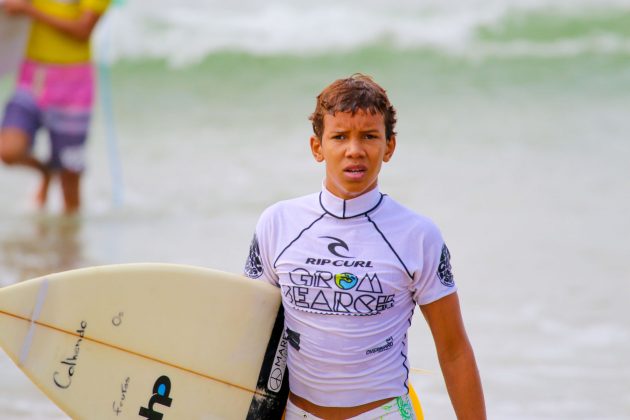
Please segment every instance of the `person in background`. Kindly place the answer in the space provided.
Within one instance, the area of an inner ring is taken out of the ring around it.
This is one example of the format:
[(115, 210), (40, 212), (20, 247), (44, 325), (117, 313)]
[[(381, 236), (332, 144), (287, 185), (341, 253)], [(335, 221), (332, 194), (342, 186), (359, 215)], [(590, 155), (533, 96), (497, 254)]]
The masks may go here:
[(409, 396), (408, 330), (417, 304), (420, 308), (431, 330), (449, 395), (458, 419), (486, 419), (482, 386), (472, 347), (464, 328), (456, 286), (451, 269), (450, 254), (439, 230), (431, 220), (404, 207), (378, 189), (378, 177), (383, 162), (390, 162), (396, 147), (396, 113), (383, 88), (368, 76), (357, 74), (335, 81), (320, 93), (311, 119), (314, 131), (309, 143), (315, 160), (325, 164), (325, 178), (320, 192), (274, 204), (265, 210), (258, 221), (244, 272), (248, 277), (265, 281), (279, 288), (285, 313), (284, 339), (288, 347), (289, 398), (286, 409), (286, 419), (415, 419)]
[[(94, 71), (91, 61), (90, 38), (97, 23), (109, 5), (109, 0), (2, 0), (1, 6), (8, 14), (29, 16), (32, 22), (24, 60), (19, 71), (15, 92), (6, 105), (0, 130), (0, 160), (9, 165), (22, 165), (33, 169), (39, 173), (41, 180), (36, 196), (36, 204), (41, 208), (45, 207), (49, 185), (52, 177), (58, 175), (63, 193), (64, 212), (68, 214), (76, 213), (80, 207), (80, 179), (85, 167), (85, 146), (90, 122), (95, 88)], [(50, 158), (43, 162), (33, 155), (35, 136), (40, 128), (46, 128), (50, 139)]]

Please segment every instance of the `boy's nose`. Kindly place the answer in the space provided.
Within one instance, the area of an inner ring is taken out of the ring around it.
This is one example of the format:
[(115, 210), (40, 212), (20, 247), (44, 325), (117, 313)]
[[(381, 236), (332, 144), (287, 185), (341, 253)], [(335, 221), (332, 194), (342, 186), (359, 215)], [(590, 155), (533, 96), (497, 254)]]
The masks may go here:
[(347, 155), (352, 156), (360, 156), (364, 154), (364, 149), (360, 139), (355, 138), (351, 138), (349, 142), (348, 143), (347, 151)]

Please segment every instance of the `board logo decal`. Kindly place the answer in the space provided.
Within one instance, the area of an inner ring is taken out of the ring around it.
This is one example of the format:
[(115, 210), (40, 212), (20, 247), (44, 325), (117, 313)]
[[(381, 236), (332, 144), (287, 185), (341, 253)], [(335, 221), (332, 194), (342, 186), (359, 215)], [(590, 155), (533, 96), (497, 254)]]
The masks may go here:
[(298, 351), (300, 350), (300, 333), (293, 331), (288, 328), (286, 328), (286, 336), (283, 338), (288, 341), (290, 345)]
[(249, 254), (245, 266), (245, 273), (248, 277), (253, 278), (259, 278), (263, 273), (263, 268), (257, 236), (256, 237), (255, 233), (250, 246)]
[(149, 420), (162, 420), (163, 414), (155, 411), (153, 407), (156, 403), (167, 407), (171, 407), (172, 399), (169, 397), (171, 389), (171, 384), (170, 379), (164, 375), (158, 378), (154, 384), (153, 389), (153, 394), (149, 400), (148, 407), (141, 407), (139, 411), (139, 415)]
[(251, 401), (246, 420), (274, 419), (278, 419), (282, 418), (289, 392), (288, 373), (286, 366), (288, 350), (288, 342), (285, 336), (284, 319), (284, 309), (280, 306), (266, 350), (257, 382), (256, 391)]
[(267, 385), (268, 389), (272, 392), (277, 393), (281, 390), (286, 369), (287, 359), (287, 341), (286, 337), (282, 337), (277, 347), (272, 368)]
[(437, 274), (439, 279), (442, 284), (448, 287), (452, 287), (455, 285), (450, 262), (450, 253), (445, 243), (442, 248), (442, 250), (439, 264)]

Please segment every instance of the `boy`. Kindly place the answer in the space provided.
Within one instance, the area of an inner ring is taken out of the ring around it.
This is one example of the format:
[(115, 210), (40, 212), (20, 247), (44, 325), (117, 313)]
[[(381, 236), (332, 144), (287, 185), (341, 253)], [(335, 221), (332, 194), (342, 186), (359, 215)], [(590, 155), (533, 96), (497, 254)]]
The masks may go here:
[[(94, 79), (90, 56), (89, 39), (96, 24), (108, 5), (110, 0), (36, 0), (32, 3), (26, 0), (2, 0), (1, 6), (10, 14), (23, 14), (33, 19), (25, 58), (20, 70), (15, 93), (6, 106), (0, 133), (0, 157), (6, 164), (27, 166), (37, 171), (42, 177), (36, 200), (39, 207), (45, 206), (51, 175), (58, 171), (63, 193), (65, 213), (75, 213), (80, 207), (79, 181), (84, 168), (84, 148), (88, 130), (94, 93)], [(47, 162), (41, 162), (31, 154), (36, 132), (43, 126), (49, 131), (51, 145), (51, 156)]]
[(309, 140), (315, 161), (325, 163), (325, 179), (321, 192), (275, 204), (263, 212), (257, 225), (245, 271), (248, 276), (266, 281), (280, 288), (285, 314), (285, 338), (288, 343), (289, 399), (286, 410), (286, 419), (373, 419), (385, 416), (389, 419), (415, 418), (408, 395), (407, 333), (416, 303), (420, 306), (432, 332), (449, 395), (459, 419), (485, 419), (485, 409), (482, 388), (473, 352), (464, 328), (446, 246), (437, 227), (428, 219), (410, 211), (379, 191), (378, 178), (382, 163), (390, 161), (396, 146), (395, 126), (396, 113), (383, 88), (366, 76), (358, 74), (335, 81), (318, 95), (315, 112), (310, 116), (315, 134)]

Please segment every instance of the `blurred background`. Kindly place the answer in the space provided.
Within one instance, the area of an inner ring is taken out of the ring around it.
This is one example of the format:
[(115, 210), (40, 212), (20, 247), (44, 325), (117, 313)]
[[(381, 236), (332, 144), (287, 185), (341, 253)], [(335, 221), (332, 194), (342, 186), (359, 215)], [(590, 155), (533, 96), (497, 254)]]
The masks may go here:
[[(101, 89), (89, 143), (88, 169), (83, 184), (83, 212), (77, 220), (58, 216), (62, 204), (54, 185), (48, 212), (36, 212), (31, 202), (38, 180), (31, 172), (0, 167), (0, 285), (77, 267), (132, 262), (168, 262), (198, 265), (241, 273), (258, 214), (275, 201), (319, 190), (324, 168), (313, 161), (308, 147), (315, 96), (333, 80), (360, 71), (371, 75), (386, 88), (398, 112), (398, 147), (393, 160), (382, 168), (381, 190), (409, 207), (432, 218), (440, 226), (450, 248), (467, 327), (475, 349), (485, 389), (489, 419), (630, 419), (630, 181), (630, 0), (391, 0), (316, 1), (288, 0), (221, 2), (216, 0), (128, 1), (112, 6), (94, 36), (95, 58), (99, 61)], [(454, 419), (426, 324), (417, 310), (410, 340), (410, 364), (433, 373), (411, 375), (428, 419)], [(35, 388), (4, 354), (0, 354), (0, 417), (4, 419), (60, 419), (67, 418)], [(0, 99), (5, 102), (13, 87), (12, 79), (0, 79)], [(42, 140), (38, 153), (48, 153)]]

